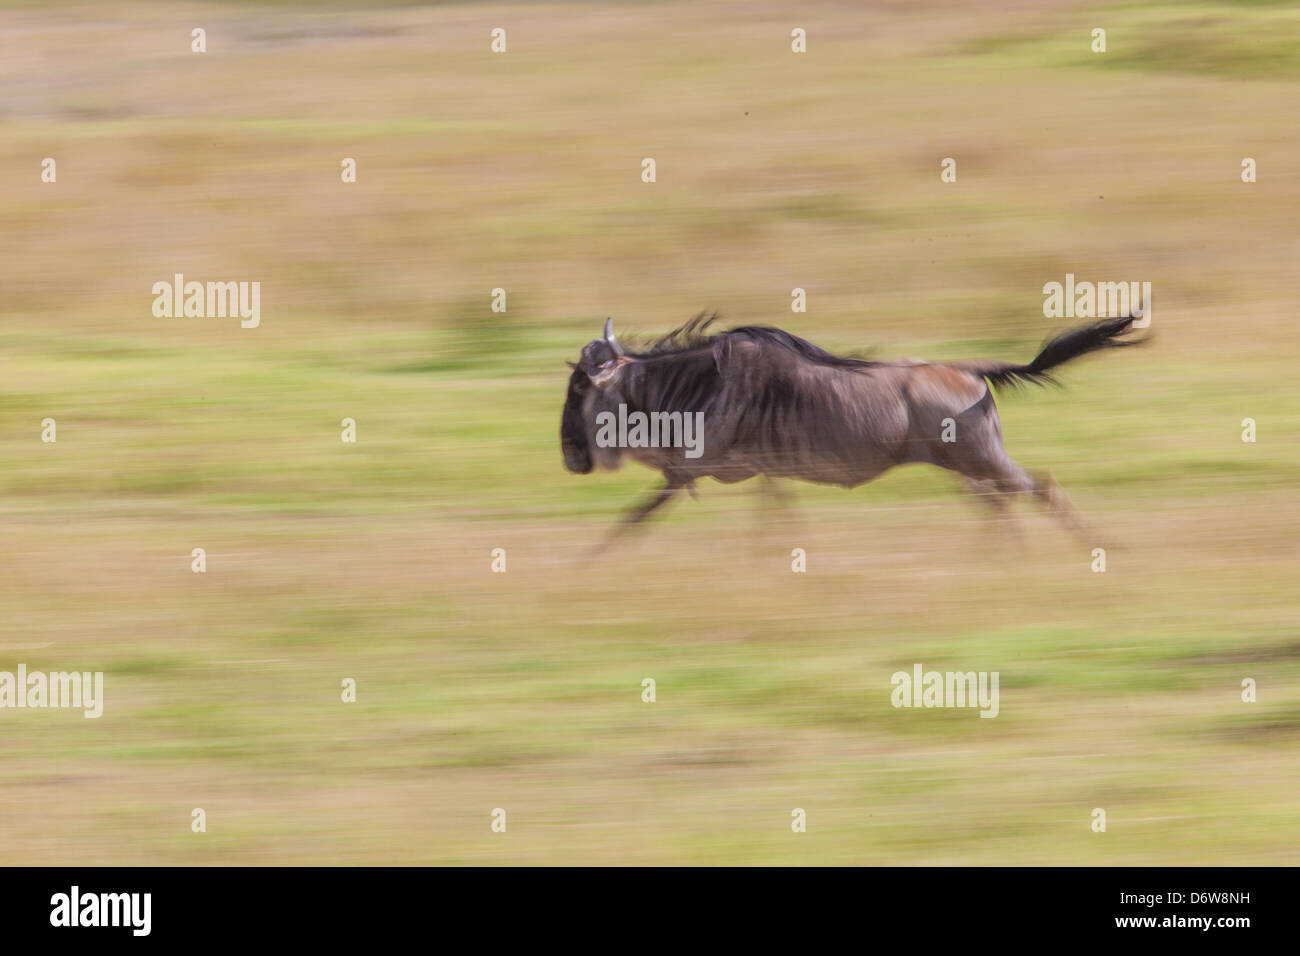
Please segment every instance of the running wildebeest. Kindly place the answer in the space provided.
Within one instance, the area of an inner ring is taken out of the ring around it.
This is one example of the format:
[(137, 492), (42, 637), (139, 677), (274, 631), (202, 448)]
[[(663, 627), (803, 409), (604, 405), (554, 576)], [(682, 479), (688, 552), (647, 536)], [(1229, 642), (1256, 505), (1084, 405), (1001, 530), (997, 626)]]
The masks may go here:
[[(1002, 512), (1012, 494), (1030, 493), (1076, 531), (1083, 530), (1051, 475), (1032, 476), (1006, 455), (998, 416), (990, 388), (1055, 382), (1050, 370), (1088, 352), (1137, 343), (1123, 339), (1141, 310), (1130, 315), (1073, 329), (1050, 339), (1032, 361), (1023, 365), (992, 361), (930, 362), (915, 360), (875, 361), (835, 356), (784, 330), (751, 325), (709, 335), (703, 314), (640, 351), (621, 347), (607, 318), (603, 337), (589, 342), (572, 368), (560, 431), (565, 467), (578, 474), (619, 466), (624, 455), (664, 474), (665, 486), (625, 517), (615, 534), (636, 524), (703, 476), (732, 484), (758, 475), (856, 487), (903, 463), (929, 463), (961, 474), (969, 487)], [(638, 411), (653, 427), (627, 431), (626, 424)], [(690, 435), (692, 422), (702, 423), (702, 434)]]

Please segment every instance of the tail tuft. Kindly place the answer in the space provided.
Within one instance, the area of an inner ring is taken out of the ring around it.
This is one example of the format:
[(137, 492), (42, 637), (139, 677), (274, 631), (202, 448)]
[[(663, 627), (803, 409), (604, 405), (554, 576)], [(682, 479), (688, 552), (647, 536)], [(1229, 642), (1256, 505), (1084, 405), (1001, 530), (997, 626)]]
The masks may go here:
[(1034, 359), (1026, 365), (1013, 365), (1005, 363), (971, 363), (960, 366), (983, 376), (991, 385), (1018, 387), (1027, 384), (1057, 384), (1051, 370), (1079, 356), (1104, 349), (1141, 344), (1142, 340), (1127, 340), (1122, 338), (1133, 331), (1133, 322), (1142, 316), (1138, 312), (1122, 318), (1106, 320), (1064, 332), (1048, 340)]

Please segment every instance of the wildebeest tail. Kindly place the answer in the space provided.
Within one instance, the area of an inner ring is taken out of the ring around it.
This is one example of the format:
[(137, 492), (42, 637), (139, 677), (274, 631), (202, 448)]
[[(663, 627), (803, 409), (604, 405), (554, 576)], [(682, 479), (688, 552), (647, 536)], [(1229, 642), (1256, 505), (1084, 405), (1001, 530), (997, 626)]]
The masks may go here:
[(1123, 318), (1107, 320), (1069, 330), (1048, 340), (1034, 359), (1026, 365), (1015, 365), (1008, 363), (986, 362), (959, 363), (957, 367), (979, 374), (995, 386), (1017, 386), (1025, 384), (1047, 384), (1056, 382), (1051, 370), (1079, 356), (1104, 349), (1139, 344), (1140, 340), (1126, 340), (1122, 338), (1132, 331), (1134, 322), (1141, 314), (1131, 314)]

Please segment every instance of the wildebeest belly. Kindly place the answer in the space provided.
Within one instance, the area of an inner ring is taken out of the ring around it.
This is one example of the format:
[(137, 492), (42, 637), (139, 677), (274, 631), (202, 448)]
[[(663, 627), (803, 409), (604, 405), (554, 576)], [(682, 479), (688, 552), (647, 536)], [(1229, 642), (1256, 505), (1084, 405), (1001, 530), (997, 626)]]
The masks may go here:
[(899, 392), (860, 396), (855, 389), (832, 384), (812, 397), (778, 405), (756, 403), (730, 422), (719, 421), (716, 429), (705, 428), (704, 454), (696, 464), (686, 463), (695, 473), (733, 482), (758, 474), (852, 487), (870, 480), (904, 459), (909, 429), (908, 414)]

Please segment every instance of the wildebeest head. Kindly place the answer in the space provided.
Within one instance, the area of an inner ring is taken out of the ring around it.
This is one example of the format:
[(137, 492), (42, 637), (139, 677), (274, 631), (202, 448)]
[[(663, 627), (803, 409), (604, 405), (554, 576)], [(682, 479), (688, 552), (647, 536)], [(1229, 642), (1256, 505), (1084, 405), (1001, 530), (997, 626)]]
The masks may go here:
[(587, 474), (594, 468), (587, 413), (595, 394), (609, 385), (628, 358), (614, 336), (612, 328), (612, 319), (606, 318), (603, 338), (591, 340), (583, 349), (578, 363), (569, 363), (572, 369), (561, 424), (561, 442), (566, 468), (574, 473)]

